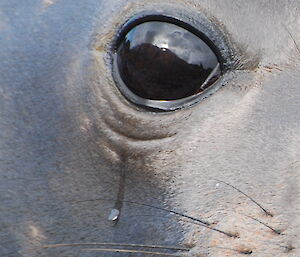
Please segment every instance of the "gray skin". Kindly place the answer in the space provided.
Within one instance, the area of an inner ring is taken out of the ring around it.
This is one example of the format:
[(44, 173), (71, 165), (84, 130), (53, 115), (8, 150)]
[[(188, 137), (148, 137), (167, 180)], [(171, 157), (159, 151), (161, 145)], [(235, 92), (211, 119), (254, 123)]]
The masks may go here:
[[(300, 145), (300, 51), (300, 2), (296, 0), (261, 1), (217, 0), (142, 1), (100, 0), (38, 0), (34, 1), (2, 0), (0, 6), (0, 257), (37, 256), (164, 256), (144, 253), (123, 253), (90, 251), (91, 246), (78, 246), (50, 248), (42, 248), (48, 244), (105, 242), (184, 246), (192, 249), (188, 252), (153, 249), (157, 252), (175, 253), (179, 256), (241, 256), (252, 251), (251, 256), (300, 256), (300, 197), (299, 193), (300, 167), (299, 159)], [(190, 20), (204, 16), (215, 24), (227, 39), (238, 63), (228, 75), (227, 84), (211, 96), (190, 108), (168, 113), (157, 113), (143, 110), (130, 103), (120, 94), (113, 80), (110, 59), (111, 44), (120, 28), (128, 19), (142, 12), (161, 9), (195, 13)], [(210, 229), (168, 212), (124, 201), (118, 223), (109, 222), (108, 216), (123, 190), (125, 200), (172, 210), (213, 223), (211, 227), (239, 236), (235, 238)], [(215, 179), (229, 183), (253, 198), (273, 215), (269, 215), (239, 191)], [(260, 221), (279, 231), (280, 236)]]

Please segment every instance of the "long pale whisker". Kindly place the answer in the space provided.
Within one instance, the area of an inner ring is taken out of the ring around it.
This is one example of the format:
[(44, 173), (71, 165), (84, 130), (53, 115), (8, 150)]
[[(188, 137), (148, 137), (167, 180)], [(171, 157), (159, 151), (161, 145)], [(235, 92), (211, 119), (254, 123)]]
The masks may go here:
[(217, 179), (213, 179), (219, 182), (223, 183), (231, 187), (245, 196), (249, 199), (261, 209), (269, 216), (273, 217), (273, 214), (269, 211), (266, 209), (260, 204), (255, 200), (247, 194), (243, 192), (243, 191), (232, 185), (224, 181)]
[(143, 248), (163, 249), (170, 250), (189, 251), (190, 249), (185, 247), (173, 246), (156, 245), (136, 244), (118, 243), (106, 242), (100, 243), (96, 242), (93, 242), (89, 243), (70, 243), (54, 244), (44, 245), (39, 248), (53, 248), (66, 247), (85, 246), (117, 246)]
[(85, 251), (91, 251), (108, 252), (112, 252), (129, 253), (137, 253), (156, 255), (165, 256), (182, 257), (181, 255), (169, 253), (155, 252), (139, 250), (132, 250), (122, 249), (104, 248), (93, 248), (89, 249), (82, 249)]

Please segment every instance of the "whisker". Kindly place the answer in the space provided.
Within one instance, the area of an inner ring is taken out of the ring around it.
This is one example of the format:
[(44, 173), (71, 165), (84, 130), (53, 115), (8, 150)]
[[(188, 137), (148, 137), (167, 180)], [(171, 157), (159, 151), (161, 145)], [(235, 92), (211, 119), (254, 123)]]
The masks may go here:
[(219, 182), (223, 183), (231, 187), (239, 192), (245, 196), (249, 199), (254, 203), (261, 209), (269, 216), (273, 217), (274, 215), (266, 209), (260, 204), (255, 200), (247, 194), (242, 191), (236, 187), (224, 181), (217, 179), (213, 179)]
[[(149, 207), (150, 208), (159, 210), (174, 214), (200, 223), (208, 226), (212, 224), (207, 221), (202, 220), (198, 218), (197, 218), (172, 210), (160, 207), (138, 202), (126, 200), (120, 200), (122, 199), (118, 200), (126, 203), (133, 204), (141, 206)], [(94, 201), (116, 201), (115, 199), (99, 198), (94, 198), (96, 199), (91, 199), (76, 201), (68, 201), (71, 203), (78, 203)]]
[(162, 249), (169, 250), (184, 251), (188, 251), (191, 249), (190, 248), (175, 246), (154, 245), (138, 244), (117, 243), (109, 242), (104, 242), (100, 243), (96, 242), (93, 242), (89, 243), (70, 243), (54, 244), (44, 245), (39, 248), (41, 248), (45, 249), (46, 248), (52, 248), (67, 247), (86, 246), (117, 246), (126, 247), (143, 248)]
[(223, 234), (229, 237), (235, 238), (239, 238), (239, 235), (237, 233), (233, 233), (222, 231), (222, 230), (211, 227), (209, 227), (211, 226), (201, 225), (209, 229)]
[(227, 250), (229, 250), (242, 254), (249, 255), (253, 253), (253, 251), (251, 249), (247, 248), (243, 248), (237, 249), (226, 247), (216, 246), (215, 248)]
[[(194, 224), (200, 225), (209, 229), (226, 235), (227, 236), (234, 238), (238, 238), (239, 237), (238, 234), (234, 233), (227, 232), (211, 227), (212, 224), (206, 221), (184, 214), (178, 212), (173, 210), (166, 209), (161, 207), (149, 205), (150, 204), (140, 203), (136, 202), (127, 200), (122, 200), (122, 202), (139, 205), (140, 206), (145, 206), (151, 208), (160, 210), (165, 211), (169, 213), (175, 214), (175, 215), (189, 219), (199, 223), (194, 223)], [(93, 201), (103, 201), (101, 200), (108, 201), (112, 201), (115, 199), (98, 198), (97, 199), (79, 200), (81, 201), (71, 202), (72, 203), (77, 203)]]
[(292, 40), (299, 54), (300, 54), (300, 48), (292, 34), (288, 28), (284, 25), (283, 26), (288, 33)]
[[(209, 229), (226, 235), (227, 236), (234, 238), (239, 238), (239, 235), (236, 233), (232, 233), (223, 231), (212, 227), (207, 225), (196, 223), (198, 222), (186, 220), (180, 219), (180, 217), (176, 217), (179, 219), (183, 222), (184, 222), (200, 226), (202, 226)], [(133, 215), (129, 217), (136, 217), (145, 216), (145, 217), (149, 216), (150, 217), (154, 217), (152, 216), (154, 215)], [(154, 216), (155, 217), (163, 218), (165, 219), (169, 219), (168, 217), (162, 216)]]
[(299, 249), (300, 247), (295, 247), (291, 244), (290, 243), (287, 245), (279, 245), (279, 247), (286, 248), (284, 249), (288, 252), (295, 250), (293, 249)]
[[(190, 251), (190, 248), (178, 246), (157, 245), (137, 244), (120, 243), (106, 242), (91, 242), (89, 243), (68, 243), (56, 244), (42, 245), (38, 247), (33, 248), (24, 250), (23, 251), (27, 252), (31, 252), (42, 249), (47, 249), (65, 247), (89, 246), (106, 246), (121, 247), (142, 248), (157, 249), (166, 250), (179, 251), (183, 251), (187, 252)], [(156, 252), (140, 250), (125, 249), (113, 248), (95, 248), (87, 249), (80, 249), (82, 250), (101, 251), (118, 252), (139, 253), (152, 254), (156, 255), (173, 256), (180, 256), (175, 254), (170, 253)], [(17, 252), (13, 252), (11, 253), (15, 253)]]
[(265, 226), (271, 230), (275, 233), (279, 235), (281, 235), (282, 231), (281, 230), (272, 228), (272, 227), (264, 222), (261, 221), (253, 217), (246, 215), (245, 216), (247, 217), (258, 222), (259, 223)]
[(90, 249), (82, 249), (85, 251), (91, 251), (112, 252), (129, 253), (139, 253), (153, 255), (168, 256), (172, 256), (181, 257), (181, 255), (169, 253), (157, 252), (146, 251), (140, 250), (131, 250), (123, 249), (105, 248), (92, 248)]

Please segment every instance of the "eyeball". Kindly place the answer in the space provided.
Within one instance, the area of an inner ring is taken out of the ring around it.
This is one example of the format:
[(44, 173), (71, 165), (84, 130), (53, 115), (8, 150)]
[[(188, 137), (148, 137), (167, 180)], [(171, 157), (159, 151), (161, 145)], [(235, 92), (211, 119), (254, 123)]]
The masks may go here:
[(207, 90), (218, 80), (222, 73), (221, 64), (207, 37), (201, 37), (182, 27), (168, 22), (158, 21), (148, 21), (137, 25), (129, 30), (123, 37), (117, 47), (114, 59), (115, 76), (117, 77), (117, 84), (122, 94), (130, 101), (140, 106), (163, 110), (173, 110), (181, 108), (188, 103), (195, 102), (198, 96)]

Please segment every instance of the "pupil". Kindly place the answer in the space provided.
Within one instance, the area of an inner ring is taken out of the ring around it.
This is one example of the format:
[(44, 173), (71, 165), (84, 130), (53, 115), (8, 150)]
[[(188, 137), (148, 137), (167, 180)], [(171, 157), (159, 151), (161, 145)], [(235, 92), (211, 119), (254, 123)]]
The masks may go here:
[(220, 75), (219, 63), (215, 54), (204, 41), (194, 34), (180, 27), (170, 23), (154, 21), (140, 24), (129, 31), (118, 48), (117, 53), (117, 64), (120, 76), (123, 81), (129, 90), (140, 97), (153, 100), (174, 100), (184, 98), (199, 93), (216, 81)]

